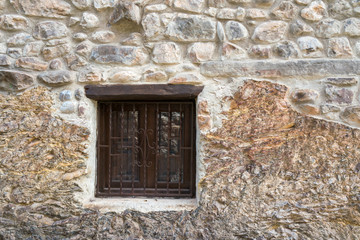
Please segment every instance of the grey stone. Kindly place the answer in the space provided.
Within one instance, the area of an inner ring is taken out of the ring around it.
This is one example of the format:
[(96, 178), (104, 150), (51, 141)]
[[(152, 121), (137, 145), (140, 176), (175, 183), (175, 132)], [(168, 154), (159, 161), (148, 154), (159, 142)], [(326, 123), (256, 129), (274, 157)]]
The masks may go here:
[(355, 37), (360, 36), (360, 19), (356, 18), (349, 18), (344, 21), (344, 33), (350, 36)]
[(127, 46), (123, 46), (119, 47), (112, 45), (100, 45), (92, 49), (90, 59), (95, 61), (99, 63), (121, 63), (127, 65), (140, 65), (145, 63), (148, 59), (148, 55), (144, 48), (139, 47)]
[(246, 18), (255, 20), (264, 19), (268, 18), (269, 16), (267, 11), (262, 9), (250, 8), (252, 9), (247, 9), (246, 14)]
[(205, 4), (205, 0), (175, 0), (174, 2), (174, 6), (175, 8), (187, 11), (199, 13), (203, 11)]
[(352, 16), (353, 12), (353, 9), (349, 2), (345, 0), (338, 0), (329, 5), (329, 7), (328, 11), (330, 16), (337, 19), (344, 19)]
[(68, 22), (68, 26), (71, 27), (77, 25), (80, 21), (81, 19), (77, 17), (70, 17)]
[(250, 55), (256, 58), (261, 58), (265, 59), (266, 58), (270, 58), (271, 54), (271, 46), (267, 45), (254, 45), (248, 50), (249, 54)]
[(152, 54), (152, 59), (155, 63), (164, 64), (173, 64), (180, 63), (181, 59), (181, 51), (179, 47), (176, 43), (170, 42), (164, 42), (166, 43), (161, 43), (155, 44)]
[(243, 59), (247, 57), (247, 53), (244, 49), (237, 45), (229, 42), (224, 42), (221, 49), (221, 58), (225, 60), (238, 60)]
[(360, 106), (350, 106), (352, 107), (347, 107), (342, 113), (341, 111), (340, 118), (342, 119), (346, 122), (352, 124), (360, 124)]
[(329, 38), (337, 36), (341, 34), (342, 27), (342, 23), (339, 21), (335, 19), (324, 19), (322, 20), (316, 24), (316, 36), (324, 38)]
[(355, 7), (360, 6), (360, 0), (351, 0), (351, 4)]
[(321, 42), (317, 39), (313, 37), (302, 37), (298, 38), (297, 42), (304, 57), (319, 57), (323, 56), (322, 49), (323, 51), (323, 46)]
[(123, 45), (136, 46), (142, 46), (143, 44), (142, 40), (142, 36), (141, 33), (138, 33), (134, 32), (136, 33), (131, 33), (128, 37), (121, 41), (121, 42)]
[(62, 22), (48, 21), (43, 21), (35, 25), (35, 28), (33, 33), (33, 37), (37, 39), (44, 40), (56, 39), (60, 38), (64, 38), (67, 36), (68, 30), (65, 24), (61, 23)]
[(91, 36), (91, 40), (95, 42), (102, 43), (108, 43), (112, 42), (115, 38), (115, 33), (111, 31), (107, 30), (101, 30), (103, 31), (98, 31), (93, 33)]
[(352, 90), (346, 88), (334, 86), (332, 85), (326, 85), (324, 90), (326, 98), (326, 102), (332, 104), (344, 104), (348, 105), (352, 103), (354, 94), (352, 91)]
[(263, 42), (270, 43), (274, 43), (279, 41), (283, 39), (284, 38), (287, 27), (287, 23), (282, 21), (268, 21), (257, 26), (252, 37), (253, 40)]
[(340, 37), (342, 38), (335, 38), (329, 39), (328, 50), (328, 55), (329, 57), (340, 58), (348, 58), (352, 57), (353, 53), (349, 40), (345, 37)]
[(28, 42), (33, 40), (32, 36), (30, 34), (24, 33), (20, 33), (8, 38), (7, 43), (7, 45), (11, 47), (22, 46), (26, 44)]
[(169, 23), (166, 30), (166, 34), (171, 40), (180, 41), (211, 41), (215, 40), (216, 34), (216, 22), (210, 18), (203, 16), (191, 15), (179, 14), (173, 21)]
[(64, 44), (69, 44), (68, 40), (66, 39), (51, 39), (53, 40), (46, 41), (45, 45), (48, 46), (56, 46)]
[(7, 52), (6, 52), (10, 57), (14, 58), (18, 58), (22, 56), (23, 54), (23, 52), (21, 48), (7, 48)]
[(220, 42), (224, 42), (226, 40), (225, 36), (225, 32), (223, 26), (221, 22), (217, 22), (217, 35)]
[(220, 19), (224, 19), (231, 20), (236, 18), (237, 9), (227, 8), (222, 8), (217, 11), (216, 18)]
[(154, 5), (149, 5), (144, 8), (144, 12), (146, 13), (151, 12), (162, 12), (168, 9), (167, 5), (163, 4), (152, 4)]
[(3, 87), (7, 90), (21, 91), (33, 86), (35, 84), (34, 79), (31, 75), (16, 71), (14, 71), (0, 70), (0, 81), (5, 81), (6, 83), (7, 84)]
[(72, 94), (73, 93), (69, 90), (64, 90), (60, 92), (59, 96), (59, 100), (62, 101), (62, 102), (71, 100)]
[(64, 18), (71, 13), (71, 5), (66, 2), (62, 0), (35, 0), (37, 1), (29, 0), (10, 0), (10, 1), (13, 6), (17, 11), (17, 12), (22, 13), (29, 16), (43, 17), (54, 18)]
[(350, 75), (360, 75), (360, 60), (335, 59), (331, 60), (321, 59), (307, 59), (305, 60), (292, 60), (273, 62), (265, 60), (251, 61), (215, 61), (203, 63), (200, 65), (201, 73), (206, 76), (212, 77), (227, 76), (235, 77), (248, 76), (266, 76), (276, 78), (281, 78), (298, 77), (305, 78), (324, 77)]
[(324, 2), (320, 0), (314, 0), (316, 1), (312, 1), (309, 6), (303, 9), (302, 8), (301, 15), (302, 17), (307, 20), (312, 21), (318, 21), (320, 20), (327, 15), (326, 6)]
[(76, 106), (74, 102), (68, 101), (65, 102), (64, 101), (60, 107), (60, 111), (63, 113), (68, 114), (74, 113), (76, 108), (75, 106)]
[(38, 42), (31, 42), (26, 44), (23, 50), (23, 55), (28, 57), (35, 56), (35, 57), (39, 56), (42, 49), (44, 45), (45, 44), (41, 41), (36, 41)]
[(36, 58), (30, 57), (23, 57), (16, 60), (15, 65), (16, 67), (31, 70), (40, 71), (44, 71), (47, 69), (48, 65), (48, 63), (46, 62), (44, 62)]
[(140, 23), (141, 19), (141, 12), (139, 7), (133, 3), (129, 2), (121, 2), (116, 5), (112, 14), (109, 19), (108, 23), (110, 24), (114, 24), (118, 22), (123, 19), (128, 19), (126, 20), (132, 21), (138, 24)]
[(240, 7), (239, 6), (236, 10), (235, 17), (235, 19), (239, 21), (243, 21), (246, 15), (246, 10), (244, 8)]
[(45, 60), (50, 60), (56, 58), (61, 57), (67, 54), (71, 51), (71, 48), (69, 44), (60, 44), (62, 45), (52, 46), (48, 46), (43, 48), (42, 53)]
[(335, 112), (340, 112), (341, 108), (340, 110), (340, 107), (332, 105), (326, 104), (324, 104), (320, 106), (320, 110), (322, 114), (334, 113)]
[(337, 86), (349, 86), (356, 85), (358, 82), (356, 78), (352, 77), (342, 78), (344, 77), (341, 77), (337, 78), (327, 78), (325, 81), (326, 83)]
[(292, 19), (296, 17), (297, 16), (298, 8), (290, 1), (282, 1), (282, 2), (270, 12), (278, 18), (284, 20), (288, 19)]
[(226, 7), (227, 3), (226, 0), (208, 0), (208, 6), (210, 7), (221, 8)]
[(164, 27), (162, 27), (160, 19), (160, 16), (156, 13), (150, 13), (145, 16), (142, 21), (142, 25), (145, 33), (146, 38), (151, 39), (155, 39), (160, 36), (162, 37), (163, 34), (165, 30)]
[(299, 55), (299, 51), (298, 47), (295, 42), (289, 41), (284, 41), (277, 43), (274, 47), (274, 53), (278, 56), (285, 59), (293, 58), (297, 58)]
[(80, 32), (79, 33), (75, 33), (72, 37), (74, 40), (78, 41), (82, 41), (86, 40), (88, 36), (87, 35), (87, 34)]
[(91, 0), (71, 0), (74, 6), (79, 9), (82, 10), (86, 9), (90, 7), (92, 2)]
[(76, 100), (78, 100), (78, 101), (82, 99), (83, 93), (84, 92), (80, 89), (76, 89), (75, 94), (74, 95)]
[(317, 91), (310, 89), (295, 89), (290, 95), (290, 99), (295, 103), (313, 103), (319, 98), (319, 94)]
[(78, 69), (87, 65), (89, 65), (88, 64), (87, 60), (83, 57), (73, 53), (67, 54), (64, 58), (68, 67), (72, 70), (78, 70)]
[(216, 47), (214, 43), (207, 42), (207, 43), (198, 42), (193, 44), (188, 48), (188, 52), (187, 55), (190, 60), (195, 63), (198, 63), (211, 60), (212, 58)]
[(25, 17), (18, 15), (6, 14), (8, 15), (1, 15), (0, 18), (0, 28), (6, 30), (14, 31), (18, 31), (27, 29), (28, 25), (28, 21)]
[(74, 82), (74, 74), (71, 73), (71, 72), (63, 70), (57, 70), (59, 71), (55, 71), (45, 72), (38, 75), (38, 79), (46, 84), (50, 86), (60, 86), (69, 84), (73, 82)]
[(86, 12), (84, 12), (81, 19), (80, 24), (83, 28), (95, 28), (99, 27), (100, 23), (100, 22), (97, 16), (94, 14)]
[(232, 41), (236, 41), (241, 40), (248, 37), (249, 35), (248, 31), (245, 26), (240, 23), (236, 21), (228, 21), (225, 26), (225, 30), (226, 34), (228, 40)]
[(94, 6), (96, 10), (100, 11), (105, 9), (108, 8), (114, 7), (117, 2), (116, 0), (94, 0)]
[(314, 30), (313, 30), (311, 26), (307, 25), (307, 24), (300, 20), (297, 20), (291, 24), (290, 27), (290, 33), (297, 36), (306, 35), (313, 33)]
[(75, 48), (75, 52), (81, 56), (86, 57), (84, 58), (89, 58), (90, 55), (93, 47), (93, 45), (90, 41), (86, 40), (87, 41), (84, 41), (78, 44)]
[(11, 64), (11, 60), (10, 57), (6, 56), (8, 55), (0, 54), (0, 66), (9, 66)]
[(63, 64), (61, 60), (59, 59), (56, 59), (52, 60), (49, 64), (49, 68), (53, 70), (58, 70), (62, 68)]

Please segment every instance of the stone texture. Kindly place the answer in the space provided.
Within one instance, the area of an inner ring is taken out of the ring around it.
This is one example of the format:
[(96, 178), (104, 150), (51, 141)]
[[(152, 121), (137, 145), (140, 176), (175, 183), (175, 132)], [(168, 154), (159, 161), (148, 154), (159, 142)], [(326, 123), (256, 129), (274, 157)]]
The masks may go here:
[[(65, 101), (67, 102), (62, 103), (60, 107), (60, 111), (63, 113), (68, 114), (74, 113), (76, 108), (76, 104), (75, 103), (70, 101)], [(69, 178), (66, 176), (69, 176), (64, 174), (65, 179)]]
[(16, 58), (18, 58), (22, 56), (23, 52), (21, 48), (7, 48), (7, 51), (6, 52), (10, 57), (18, 59)]
[(168, 77), (166, 73), (164, 71), (154, 70), (148, 70), (144, 72), (143, 77), (144, 81), (147, 82), (162, 82), (167, 81)]
[(258, 76), (276, 78), (284, 78), (289, 79), (289, 77), (304, 78), (309, 77), (311, 78), (329, 76), (360, 75), (360, 61), (356, 60), (335, 60), (313, 59), (307, 59), (305, 60), (290, 60), (278, 62), (273, 62), (264, 60), (252, 61), (215, 61), (202, 63), (200, 69), (202, 74), (209, 77), (228, 76), (234, 77), (247, 76)]
[(303, 114), (310, 115), (320, 115), (321, 112), (320, 107), (316, 106), (318, 105), (308, 104), (301, 104), (303, 105), (299, 105), (298, 108)]
[(359, 126), (360, 122), (360, 106), (350, 106), (352, 107), (347, 107), (342, 113), (341, 111), (340, 117), (345, 121), (350, 124), (354, 124)]
[(34, 29), (33, 36), (34, 38), (42, 40), (46, 40), (62, 38), (66, 37), (68, 32), (66, 25), (60, 22), (50, 21), (44, 21), (37, 24), (36, 24)]
[(351, 46), (349, 40), (345, 37), (341, 37), (343, 38), (333, 38), (329, 40), (328, 52), (328, 56), (330, 57), (339, 58), (351, 58), (353, 54)]
[(62, 68), (63, 66), (63, 64), (61, 60), (59, 59), (56, 59), (52, 60), (49, 64), (49, 68), (53, 70), (58, 70)]
[(143, 44), (142, 36), (141, 33), (131, 33), (128, 37), (121, 41), (121, 42), (123, 45), (136, 46), (142, 46)]
[(304, 57), (319, 57), (323, 56), (322, 50), (323, 52), (323, 46), (321, 42), (317, 39), (313, 37), (301, 37), (297, 39), (297, 42), (301, 51), (302, 52)]
[(292, 92), (290, 95), (290, 99), (295, 103), (313, 103), (319, 98), (319, 94), (317, 91), (310, 89), (297, 89), (293, 91)]
[(69, 90), (64, 90), (60, 92), (59, 96), (59, 100), (62, 101), (62, 102), (71, 100), (72, 96), (72, 92)]
[(92, 2), (91, 0), (71, 0), (71, 1), (75, 7), (81, 10), (83, 10), (89, 8), (91, 6)]
[(301, 16), (305, 19), (311, 21), (318, 21), (325, 17), (327, 14), (326, 6), (324, 2), (320, 0), (315, 0), (310, 3), (309, 6), (301, 10)]
[(270, 58), (271, 56), (271, 46), (265, 45), (253, 45), (249, 50), (249, 55), (256, 58), (264, 58), (262, 59)]
[(79, 32), (80, 33), (76, 33), (71, 37), (75, 40), (78, 41), (82, 41), (86, 40), (88, 36), (87, 35), (87, 34)]
[(261, 19), (265, 19), (269, 17), (268, 13), (267, 11), (262, 9), (253, 8), (251, 9), (247, 9), (246, 14), (246, 18), (251, 19), (257, 20)]
[(34, 79), (31, 75), (22, 72), (6, 70), (0, 70), (0, 88), (10, 91), (21, 91), (33, 86), (35, 84)]
[(353, 12), (353, 9), (349, 2), (345, 0), (336, 0), (338, 1), (334, 1), (333, 3), (329, 5), (329, 9), (328, 11), (330, 16), (334, 18), (341, 19), (339, 20), (344, 19), (352, 16)]
[(283, 39), (287, 28), (287, 23), (282, 21), (268, 21), (257, 26), (252, 37), (253, 40), (263, 42), (270, 43), (274, 43), (279, 41)]
[(113, 0), (94, 0), (94, 8), (99, 11), (103, 10), (107, 8), (114, 7), (117, 1)]
[(95, 28), (99, 27), (100, 23), (100, 21), (96, 15), (88, 12), (84, 12), (81, 19), (80, 24), (83, 28), (87, 28), (92, 29), (90, 28)]
[(325, 82), (329, 84), (331, 84), (337, 86), (350, 86), (355, 85), (359, 82), (358, 81), (357, 79), (353, 77), (344, 78), (338, 77), (340, 78), (327, 78)]
[(61, 57), (67, 54), (71, 51), (70, 45), (66, 43), (65, 44), (61, 44), (56, 46), (47, 46), (43, 48), (42, 53), (45, 60), (50, 60), (56, 58)]
[(340, 35), (342, 30), (342, 23), (339, 21), (335, 19), (324, 19), (317, 23), (316, 26), (316, 36), (324, 38), (331, 38)]
[(35, 42), (31, 42), (26, 44), (23, 50), (23, 55), (29, 57), (35, 57), (39, 56), (42, 49), (44, 45), (45, 44), (41, 41), (37, 41)]
[(203, 11), (205, 4), (205, 0), (175, 0), (174, 2), (174, 6), (175, 8), (187, 11), (199, 13)]
[(82, 71), (79, 75), (78, 82), (83, 83), (98, 83), (104, 81), (102, 73), (102, 71), (93, 68), (89, 68), (84, 71)]
[(64, 56), (64, 59), (68, 67), (72, 70), (78, 70), (78, 69), (87, 65), (89, 65), (88, 64), (87, 60), (83, 57), (73, 53), (67, 54), (69, 55)]
[(47, 69), (48, 65), (48, 63), (46, 62), (44, 62), (36, 58), (30, 57), (23, 57), (16, 60), (15, 65), (16, 67), (31, 70), (40, 71), (44, 71)]
[(216, 35), (216, 22), (210, 18), (202, 16), (192, 15), (179, 14), (174, 20), (169, 23), (166, 29), (166, 34), (171, 40), (180, 41), (211, 41), (215, 39)]
[(293, 58), (297, 58), (300, 55), (299, 52), (298, 46), (294, 42), (290, 41), (283, 41), (276, 44), (273, 49), (274, 53), (278, 56), (285, 59)]
[(166, 43), (161, 43), (155, 44), (152, 54), (152, 59), (155, 63), (164, 64), (173, 64), (180, 63), (182, 57), (181, 56), (181, 51), (179, 47), (176, 43), (170, 42), (164, 42)]
[(249, 35), (248, 31), (245, 26), (240, 23), (236, 21), (228, 21), (225, 26), (225, 32), (228, 40), (232, 41), (236, 41), (244, 39), (248, 37)]
[(73, 82), (74, 82), (75, 78), (74, 74), (68, 71), (62, 70), (58, 70), (60, 71), (55, 71), (45, 72), (38, 75), (38, 79), (48, 85), (56, 87), (65, 85), (70, 84)]
[(168, 81), (169, 84), (186, 84), (197, 85), (202, 84), (202, 82), (199, 78), (199, 77), (191, 73), (178, 73), (180, 74), (176, 74), (173, 78), (172, 76)]
[(314, 31), (311, 26), (307, 25), (307, 24), (300, 20), (296, 20), (295, 22), (290, 25), (290, 33), (296, 36), (307, 35), (308, 35), (314, 32)]
[(93, 44), (89, 41), (87, 40), (82, 42), (77, 45), (76, 44), (75, 51), (75, 52), (81, 56), (86, 57), (84, 58), (89, 58), (94, 44)]
[(10, 1), (13, 6), (17, 11), (17, 12), (22, 13), (28, 16), (42, 17), (55, 18), (64, 18), (71, 13), (71, 6), (66, 1), (60, 0), (39, 0), (35, 1), (31, 0), (10, 0)]
[(19, 15), (15, 15), (10, 14), (6, 15), (1, 15), (0, 18), (0, 28), (5, 30), (16, 31), (25, 30), (28, 26), (28, 20), (24, 17)]
[(115, 37), (115, 33), (111, 31), (105, 30), (101, 31), (94, 32), (91, 36), (91, 40), (95, 42), (102, 43), (109, 43), (113, 41), (114, 41)]
[(192, 62), (197, 63), (198, 63), (211, 60), (213, 57), (214, 52), (216, 47), (214, 43), (193, 43), (189, 48), (187, 53), (188, 57)]
[(224, 42), (221, 49), (221, 58), (225, 60), (238, 60), (243, 59), (247, 57), (247, 53), (244, 49), (237, 45), (229, 42)]
[(346, 88), (334, 86), (332, 85), (326, 85), (324, 90), (326, 97), (326, 102), (332, 104), (343, 104), (348, 105), (352, 103), (354, 94), (351, 90)]
[(220, 42), (224, 42), (226, 40), (225, 31), (221, 22), (217, 22), (217, 35)]
[(141, 19), (141, 12), (139, 7), (133, 3), (129, 2), (119, 2), (115, 7), (113, 12), (108, 22), (110, 24), (114, 24), (118, 22), (123, 19), (128, 19), (126, 20), (132, 21), (138, 24), (140, 23)]
[(148, 39), (155, 39), (163, 34), (165, 30), (164, 29), (161, 25), (160, 18), (160, 16), (156, 13), (150, 13), (145, 16), (141, 22), (144, 29), (145, 35)]
[(274, 2), (276, 0), (254, 0), (255, 4), (261, 6), (271, 6)]
[(144, 12), (146, 13), (151, 12), (162, 12), (168, 9), (167, 5), (163, 4), (152, 4), (154, 5), (149, 5), (144, 8)]
[(109, 77), (109, 81), (112, 82), (127, 83), (136, 82), (140, 80), (141, 76), (141, 75), (134, 72), (130, 71), (119, 70), (114, 73)]
[(326, 104), (322, 105), (321, 104), (320, 109), (322, 114), (336, 113), (341, 111), (340, 107), (332, 105)]
[(33, 40), (32, 36), (30, 34), (24, 33), (19, 33), (7, 39), (7, 41), (6, 41), (8, 46), (11, 47), (23, 46), (24, 45), (28, 42)]
[(356, 18), (349, 18), (344, 21), (344, 33), (350, 36), (355, 37), (360, 36), (360, 19)]
[(297, 15), (298, 8), (290, 1), (282, 1), (282, 2), (270, 12), (278, 18), (284, 20), (288, 19), (292, 19), (296, 17)]
[(121, 63), (127, 65), (141, 65), (145, 63), (148, 59), (148, 55), (145, 49), (140, 47), (124, 46), (119, 47), (112, 45), (100, 45), (92, 49), (90, 59), (95, 61), (99, 63)]
[(80, 22), (81, 19), (77, 17), (70, 17), (68, 22), (68, 26), (71, 27), (75, 26), (76, 25)]
[(217, 11), (216, 18), (220, 19), (231, 20), (236, 18), (237, 14), (237, 9), (227, 8), (222, 8)]
[(11, 64), (11, 60), (10, 57), (6, 56), (8, 55), (0, 54), (0, 66), (9, 66)]

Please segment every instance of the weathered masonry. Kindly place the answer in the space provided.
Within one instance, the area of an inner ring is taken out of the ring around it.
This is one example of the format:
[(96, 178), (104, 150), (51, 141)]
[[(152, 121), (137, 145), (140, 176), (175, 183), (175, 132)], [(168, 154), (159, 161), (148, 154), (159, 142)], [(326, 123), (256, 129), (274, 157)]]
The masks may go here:
[(360, 1), (356, 0), (39, 0), (0, 0), (0, 239), (295, 239), (360, 239), (360, 95), (359, 86), (360, 64)]

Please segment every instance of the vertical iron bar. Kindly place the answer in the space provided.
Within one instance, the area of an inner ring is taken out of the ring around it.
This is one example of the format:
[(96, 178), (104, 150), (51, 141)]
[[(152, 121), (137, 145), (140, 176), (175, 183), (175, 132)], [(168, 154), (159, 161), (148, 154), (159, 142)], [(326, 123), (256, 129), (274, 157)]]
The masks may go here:
[(190, 104), (191, 108), (191, 113), (190, 118), (191, 126), (190, 130), (191, 134), (191, 146), (190, 144), (191, 151), (191, 155), (190, 160), (191, 158), (190, 167), (190, 193), (192, 196), (193, 192), (193, 160), (194, 156), (193, 155), (194, 137), (194, 123), (195, 119), (193, 111), (194, 111), (193, 106), (194, 108), (194, 104)]
[(109, 142), (108, 152), (109, 156), (109, 161), (108, 178), (108, 192), (110, 195), (111, 183), (111, 166), (112, 168), (111, 159), (112, 161), (111, 156), (112, 144), (111, 144), (112, 126), (112, 103), (111, 104), (110, 102), (109, 107), (110, 105), (109, 110)]
[[(131, 183), (132, 187), (132, 191), (131, 189), (132, 195), (134, 192), (134, 184), (135, 168), (134, 170), (135, 164), (135, 156), (136, 152), (135, 148), (136, 150), (135, 143), (135, 120), (132, 127), (133, 129), (132, 146), (132, 162), (131, 160), (132, 166), (132, 177), (131, 175), (132, 181)], [(135, 105), (133, 102), (133, 117), (135, 114)]]
[(105, 114), (102, 112), (102, 108), (99, 106), (102, 106), (101, 103), (98, 103), (97, 108), (97, 120), (98, 124), (97, 139), (97, 154), (96, 152), (97, 160), (97, 174), (96, 178), (97, 178), (96, 190), (96, 194), (100, 193), (99, 192), (100, 184), (100, 175), (101, 177), (100, 170), (100, 143), (100, 134), (99, 129), (102, 130), (103, 130), (103, 126), (102, 122), (100, 118), (100, 116), (102, 116)]
[(159, 113), (159, 103), (157, 103), (156, 111), (155, 115), (156, 115), (155, 125), (156, 123), (155, 130), (155, 137), (156, 141), (155, 148), (155, 194), (159, 193), (158, 192), (157, 188), (158, 170), (158, 156), (160, 156), (160, 149), (158, 146), (159, 143), (158, 138), (160, 138), (160, 134)]
[(171, 104), (168, 104), (168, 126), (167, 143), (168, 141), (167, 148), (167, 193), (169, 193), (170, 174), (170, 148), (171, 142), (170, 138), (171, 132)]
[(121, 117), (120, 132), (121, 142), (121, 146), (120, 151), (121, 149), (120, 170), (120, 194), (122, 194), (122, 188), (123, 178), (122, 174), (124, 159), (124, 146), (123, 139), (124, 135), (123, 131), (124, 121), (124, 105), (122, 102), (121, 107)]
[(178, 185), (178, 194), (180, 194), (181, 190), (180, 191), (181, 187), (182, 169), (183, 162), (182, 153), (183, 149), (182, 151), (182, 104), (178, 104), (180, 105), (180, 111), (179, 109), (180, 114), (179, 135), (179, 141), (180, 147), (179, 145), (180, 155), (180, 161), (178, 169), (179, 180)]
[(144, 193), (146, 193), (146, 187), (147, 179), (146, 172), (146, 168), (147, 162), (146, 164), (147, 150), (147, 113), (147, 104), (145, 104), (145, 117), (144, 122), (145, 120), (144, 129), (144, 147), (143, 151), (144, 151), (143, 163), (144, 179)]

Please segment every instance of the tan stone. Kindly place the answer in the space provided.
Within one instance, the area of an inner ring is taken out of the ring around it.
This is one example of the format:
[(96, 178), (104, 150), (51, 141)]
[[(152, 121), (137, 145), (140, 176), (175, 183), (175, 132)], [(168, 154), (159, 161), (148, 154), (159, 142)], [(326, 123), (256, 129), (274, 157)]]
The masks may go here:
[(46, 17), (51, 18), (64, 18), (71, 13), (71, 6), (66, 1), (60, 0), (39, 0), (35, 1), (29, 0), (10, 0), (11, 3), (16, 10), (20, 13), (22, 13), (29, 16)]
[(287, 23), (282, 21), (268, 21), (257, 26), (252, 37), (253, 40), (262, 42), (273, 43), (277, 42), (281, 40), (285, 37), (285, 33), (287, 29)]
[(298, 103), (304, 103), (308, 102), (313, 103), (319, 98), (319, 94), (317, 91), (309, 89), (296, 89), (290, 94), (290, 98), (293, 102)]
[(179, 47), (176, 43), (172, 42), (166, 42), (162, 43), (159, 43), (155, 44), (152, 55), (152, 59), (155, 63), (164, 64), (175, 64), (180, 62), (181, 60), (181, 52)]
[(98, 83), (104, 81), (103, 77), (102, 72), (93, 68), (90, 68), (85, 70), (81, 72), (80, 72), (78, 80), (78, 82), (83, 83)]
[(243, 59), (247, 57), (247, 54), (245, 50), (239, 46), (235, 44), (228, 42), (224, 42), (221, 49), (221, 55), (222, 59), (234, 60), (238, 60)]
[(262, 9), (247, 9), (246, 12), (246, 17), (249, 19), (265, 19), (269, 17), (267, 11)]
[(164, 71), (156, 70), (149, 70), (145, 72), (143, 76), (145, 82), (162, 82), (167, 81), (168, 77), (166, 73)]
[(168, 83), (171, 84), (183, 84), (198, 85), (202, 84), (202, 82), (199, 77), (194, 74), (190, 73), (180, 73), (178, 74), (177, 74), (173, 77), (169, 79)]
[(131, 71), (119, 70), (114, 73), (109, 77), (109, 81), (111, 82), (128, 83), (135, 82), (139, 81), (141, 77), (140, 75), (136, 73)]
[(329, 57), (342, 58), (350, 58), (353, 56), (353, 52), (349, 41), (346, 37), (341, 37), (343, 38), (333, 38), (329, 40), (329, 44), (328, 55)]
[(95, 42), (102, 43), (108, 43), (112, 42), (115, 38), (115, 33), (111, 31), (105, 30), (101, 31), (94, 32), (91, 36), (91, 40)]
[(199, 63), (204, 61), (208, 61), (212, 59), (215, 49), (215, 44), (213, 43), (194, 43), (189, 47), (188, 52), (187, 54), (190, 60), (195, 63)]
[(321, 0), (315, 0), (317, 1), (312, 1), (309, 6), (303, 9), (302, 8), (301, 15), (302, 17), (307, 20), (314, 21), (318, 21), (320, 20), (327, 15), (326, 6)]
[(188, 11), (193, 12), (199, 13), (203, 11), (203, 9), (205, 6), (205, 0), (175, 0), (174, 3), (174, 7), (180, 9)]
[(12, 15), (8, 14), (10, 15), (1, 15), (0, 18), (0, 28), (6, 30), (10, 30), (14, 31), (25, 30), (28, 26), (28, 21), (25, 17), (18, 15)]
[(48, 63), (46, 62), (44, 62), (36, 58), (30, 57), (24, 57), (17, 59), (15, 63), (16, 67), (26, 69), (40, 71), (44, 71), (47, 69), (48, 65)]
[(70, 45), (68, 44), (60, 44), (62, 45), (54, 46), (44, 47), (42, 51), (43, 56), (45, 60), (50, 60), (56, 58), (61, 57), (67, 54), (71, 51)]

